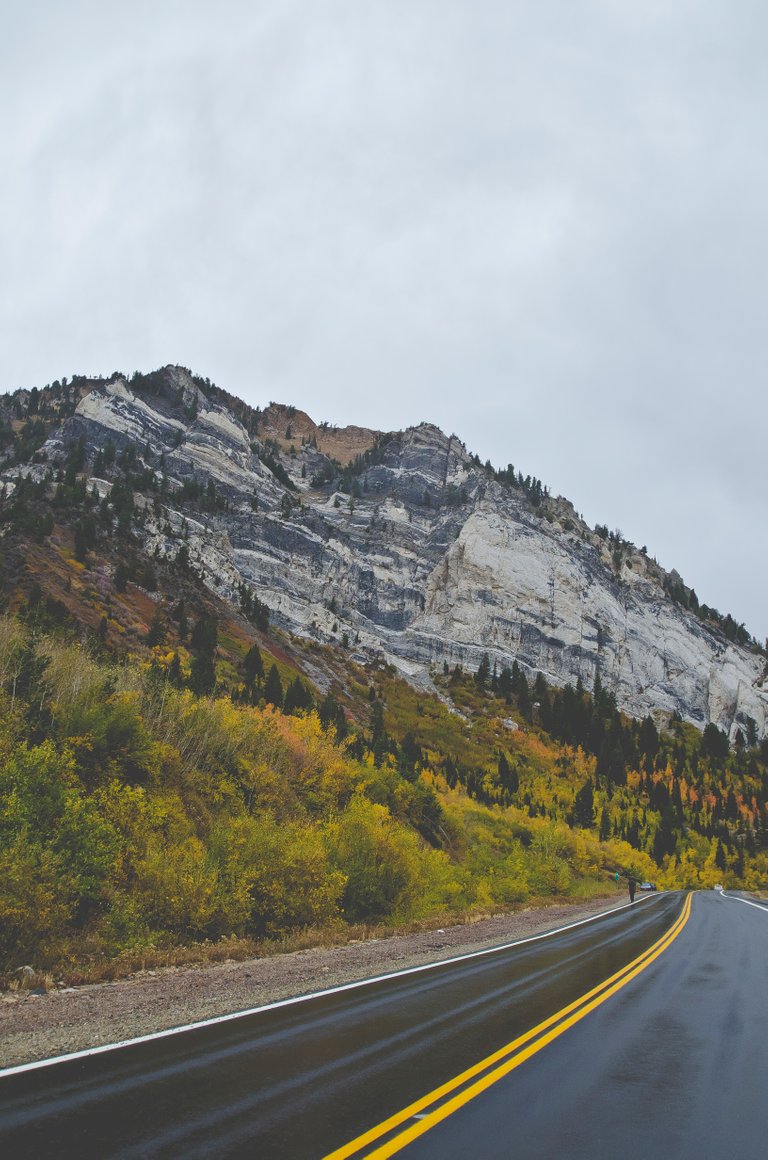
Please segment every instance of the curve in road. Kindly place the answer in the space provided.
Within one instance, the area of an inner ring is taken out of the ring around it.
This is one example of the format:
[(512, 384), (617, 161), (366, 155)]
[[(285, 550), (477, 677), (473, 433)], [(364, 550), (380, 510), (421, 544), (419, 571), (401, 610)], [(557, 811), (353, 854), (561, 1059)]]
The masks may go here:
[(640, 956), (667, 931), (683, 907), (682, 897), (667, 893), (543, 937), (314, 997), (306, 1002), (280, 1005), (235, 1019), (133, 1044), (119, 1050), (71, 1058), (46, 1067), (33, 1067), (0, 1077), (0, 1150), (15, 1157), (166, 1157), (249, 1156), (317, 1159), (414, 1101), (414, 1096), (439, 1087), (575, 1002)]
[(423, 1160), (457, 1160), (471, 1154), (483, 1160), (548, 1160), (565, 1156), (569, 1160), (673, 1158), (679, 1160), (763, 1160), (768, 1152), (765, 1124), (765, 1079), (768, 1074), (768, 926), (763, 907), (736, 905), (749, 900), (700, 891), (693, 899), (691, 919), (669, 949), (627, 987), (522, 1067), (425, 1134), (400, 1148), (401, 1156)]
[[(607, 979), (510, 1043), (359, 1137), (328, 1155), (324, 1160), (347, 1160), (352, 1157), (364, 1156), (382, 1160), (397, 1153), (486, 1091), (609, 999), (651, 965), (676, 939), (688, 921), (691, 910), (691, 896), (687, 896), (681, 915), (666, 933), (646, 951)], [(369, 1145), (378, 1144), (373, 1151)]]

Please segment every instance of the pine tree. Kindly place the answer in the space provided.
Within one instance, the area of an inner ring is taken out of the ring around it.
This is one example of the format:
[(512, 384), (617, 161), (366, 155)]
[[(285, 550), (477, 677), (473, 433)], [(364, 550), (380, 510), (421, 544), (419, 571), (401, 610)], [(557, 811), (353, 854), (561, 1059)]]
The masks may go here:
[(489, 657), (487, 653), (484, 653), (477, 671), (475, 678), (476, 683), (479, 689), (485, 689), (489, 679), (491, 670)]
[(284, 714), (291, 715), (300, 711), (310, 711), (313, 707), (313, 699), (310, 691), (304, 683), (297, 677), (291, 683), (286, 691), (283, 707)]
[(182, 682), (181, 663), (178, 653), (174, 652), (171, 657), (167, 670), (167, 678), (170, 684), (176, 687), (181, 687)]
[(145, 638), (146, 642), (149, 647), (153, 647), (160, 644), (164, 641), (166, 633), (166, 626), (164, 617), (160, 609), (156, 609), (155, 613)]
[(524, 675), (521, 672), (518, 684), (518, 690), (517, 695), (519, 711), (526, 721), (531, 721), (532, 715), (532, 707), (528, 683)]
[(262, 680), (264, 673), (264, 668), (261, 654), (258, 645), (254, 644), (245, 656), (243, 663), (243, 669), (245, 676), (246, 682), (249, 686), (253, 686), (257, 680)]
[(321, 703), (318, 709), (318, 715), (323, 729), (327, 731), (331, 726), (335, 726), (337, 739), (341, 741), (346, 736), (348, 728), (343, 708), (332, 693), (328, 693)]
[(594, 792), (591, 780), (587, 780), (575, 796), (572, 818), (572, 825), (583, 828), (591, 828), (594, 823)]
[(607, 807), (604, 806), (601, 813), (599, 827), (599, 837), (601, 841), (605, 841), (609, 839), (611, 835), (611, 827), (610, 818)]
[(192, 660), (189, 684), (192, 691), (201, 696), (209, 694), (213, 691), (216, 681), (214, 660), (212, 653), (205, 651), (195, 655)]
[(190, 639), (190, 645), (191, 649), (213, 653), (216, 648), (218, 637), (216, 616), (203, 614), (196, 623)]
[(498, 678), (498, 692), (508, 704), (510, 702), (512, 693), (512, 672), (508, 666), (504, 666), (501, 671)]
[(264, 688), (264, 698), (266, 702), (273, 705), (277, 708), (282, 709), (283, 703), (283, 690), (279, 672), (275, 663), (273, 663), (267, 676)]
[(119, 562), (115, 568), (114, 579), (114, 583), (116, 591), (121, 593), (125, 592), (129, 576), (129, 572), (127, 567), (123, 562)]
[(512, 767), (504, 753), (499, 753), (498, 760), (498, 773), (500, 785), (509, 795), (513, 795), (517, 793), (519, 788), (519, 780), (516, 768)]

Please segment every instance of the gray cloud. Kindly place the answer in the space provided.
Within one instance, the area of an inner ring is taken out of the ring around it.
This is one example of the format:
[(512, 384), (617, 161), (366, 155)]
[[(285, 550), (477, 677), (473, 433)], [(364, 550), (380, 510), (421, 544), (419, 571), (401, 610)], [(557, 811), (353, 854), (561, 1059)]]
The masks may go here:
[(179, 360), (255, 403), (285, 398), (320, 418), (395, 428), (427, 417), (459, 435), (484, 458), (516, 464), (570, 497), (588, 519), (618, 527), (695, 585), (700, 597), (768, 635), (762, 588), (763, 443), (768, 409), (762, 378), (766, 357), (766, 75), (762, 57), (768, 14), (756, 0), (727, 8), (714, 0), (653, 0), (637, 6), (613, 0), (480, 0), (336, 0), (122, 5), (41, 1), (11, 10), (0, 46), (1, 159), (0, 389), (39, 384), (73, 372), (129, 371)]

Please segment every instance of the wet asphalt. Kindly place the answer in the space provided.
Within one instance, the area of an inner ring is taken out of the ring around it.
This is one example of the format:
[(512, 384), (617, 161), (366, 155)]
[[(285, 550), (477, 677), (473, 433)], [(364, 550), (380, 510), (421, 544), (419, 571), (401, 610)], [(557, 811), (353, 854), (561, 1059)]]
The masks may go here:
[[(685, 895), (672, 893), (641, 898), (634, 905), (546, 938), (310, 999), (130, 1047), (0, 1078), (0, 1157), (197, 1157), (320, 1158), (341, 1147), (576, 1001), (658, 941), (682, 913)], [(768, 1153), (764, 1091), (768, 1075), (768, 916), (761, 907), (703, 892), (695, 895), (690, 919), (672, 943), (623, 987), (500, 1080), (402, 1149), (407, 1157), (698, 1157), (765, 1157)], [(368, 1155), (417, 1121), (418, 1114), (353, 1155)]]

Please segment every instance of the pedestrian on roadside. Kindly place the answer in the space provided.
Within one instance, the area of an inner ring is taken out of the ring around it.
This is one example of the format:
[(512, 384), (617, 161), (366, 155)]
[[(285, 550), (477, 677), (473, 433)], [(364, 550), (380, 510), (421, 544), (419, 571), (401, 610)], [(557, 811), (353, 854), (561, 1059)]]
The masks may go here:
[(636, 880), (630, 875), (628, 875), (628, 886), (630, 901), (631, 905), (634, 901), (636, 885)]

